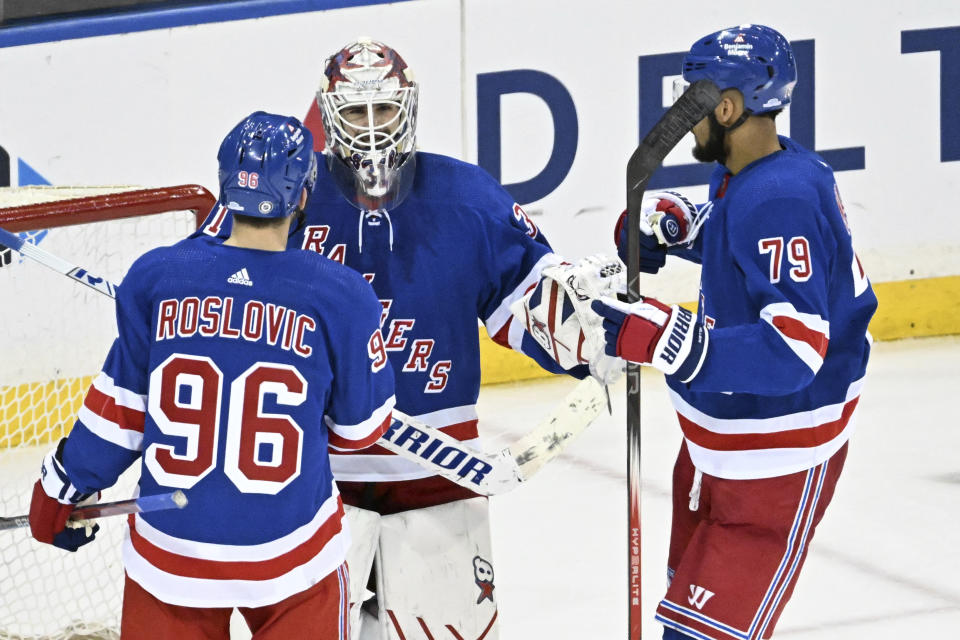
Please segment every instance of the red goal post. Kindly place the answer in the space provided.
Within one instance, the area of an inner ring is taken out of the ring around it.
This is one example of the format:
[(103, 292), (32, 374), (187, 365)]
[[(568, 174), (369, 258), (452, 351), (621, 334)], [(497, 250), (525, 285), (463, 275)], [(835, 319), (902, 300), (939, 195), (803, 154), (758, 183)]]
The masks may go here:
[[(127, 190), (90, 196), (30, 203), (3, 208), (0, 203), (0, 227), (12, 232), (27, 231), (82, 224), (178, 211), (193, 211), (198, 229), (217, 200), (208, 190), (199, 185), (180, 185), (171, 187)], [(78, 188), (64, 187), (50, 187), (50, 193), (55, 194), (58, 189), (75, 193)], [(90, 187), (93, 191), (99, 187)]]

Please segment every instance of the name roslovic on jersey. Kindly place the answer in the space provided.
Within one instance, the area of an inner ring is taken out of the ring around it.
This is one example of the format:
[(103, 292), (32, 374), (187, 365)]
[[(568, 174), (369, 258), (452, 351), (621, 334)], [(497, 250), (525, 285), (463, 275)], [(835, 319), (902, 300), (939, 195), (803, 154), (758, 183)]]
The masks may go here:
[(154, 250), (137, 259), (119, 288), (117, 304), (118, 337), (87, 396), (64, 450), (67, 475), (82, 493), (110, 486), (129, 465), (141, 461), (140, 495), (150, 495), (183, 489), (190, 503), (183, 509), (133, 515), (122, 552), (127, 575), (163, 602), (192, 607), (254, 607), (272, 604), (308, 588), (343, 564), (349, 540), (340, 499), (329, 464), (328, 449), (351, 450), (368, 446), (382, 434), (394, 403), (392, 372), (378, 350), (380, 305), (368, 284), (355, 271), (303, 251), (274, 252), (226, 246), (205, 237)]

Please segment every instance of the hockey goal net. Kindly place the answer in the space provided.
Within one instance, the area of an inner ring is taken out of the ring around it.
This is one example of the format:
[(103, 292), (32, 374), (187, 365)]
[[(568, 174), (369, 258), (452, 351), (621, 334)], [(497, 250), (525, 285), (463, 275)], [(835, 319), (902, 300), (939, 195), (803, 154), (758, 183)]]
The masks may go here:
[[(0, 267), (0, 298), (3, 302), (3, 324), (0, 340), (0, 516), (27, 514), (32, 486), (38, 476), (41, 458), (68, 431), (93, 377), (99, 371), (116, 332), (113, 300), (41, 265), (11, 253)], [(215, 203), (214, 197), (200, 185), (186, 185), (168, 188), (106, 187), (75, 188), (53, 187), (0, 188), (0, 227), (117, 284), (137, 256), (152, 248), (173, 243), (193, 232)], [(0, 639), (66, 639), (118, 637), (123, 578), (120, 549), (126, 519), (103, 519), (96, 541), (72, 554), (34, 541), (27, 528), (0, 532)], [(103, 492), (102, 501), (131, 498), (140, 471), (135, 464), (113, 489)]]

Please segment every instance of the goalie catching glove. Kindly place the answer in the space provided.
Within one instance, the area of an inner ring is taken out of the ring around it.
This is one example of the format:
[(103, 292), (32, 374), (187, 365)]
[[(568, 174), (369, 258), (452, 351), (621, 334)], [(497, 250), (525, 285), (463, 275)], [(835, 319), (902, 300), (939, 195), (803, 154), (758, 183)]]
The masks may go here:
[(534, 289), (511, 306), (511, 311), (543, 349), (564, 369), (569, 370), (578, 365), (587, 364), (592, 376), (604, 384), (613, 383), (624, 371), (624, 361), (606, 354), (602, 320), (590, 308), (591, 300), (625, 291), (626, 281), (624, 264), (617, 257), (589, 256), (575, 265), (565, 264), (548, 267), (543, 270), (540, 281)]
[(603, 318), (607, 354), (620, 357), (635, 363), (652, 365), (668, 375), (676, 375), (681, 382), (688, 383), (698, 374), (706, 355), (708, 343), (708, 332), (689, 310), (673, 305), (668, 306), (653, 298), (643, 298), (639, 301), (630, 304), (606, 297), (592, 302), (592, 309)]
[(41, 478), (34, 485), (29, 514), (30, 531), (36, 540), (73, 552), (94, 539), (99, 528), (96, 524), (76, 527), (68, 525), (68, 519), (77, 505), (96, 502), (100, 493), (82, 494), (71, 484), (62, 464), (63, 448), (66, 440), (62, 438), (57, 448), (46, 455), (41, 468)]

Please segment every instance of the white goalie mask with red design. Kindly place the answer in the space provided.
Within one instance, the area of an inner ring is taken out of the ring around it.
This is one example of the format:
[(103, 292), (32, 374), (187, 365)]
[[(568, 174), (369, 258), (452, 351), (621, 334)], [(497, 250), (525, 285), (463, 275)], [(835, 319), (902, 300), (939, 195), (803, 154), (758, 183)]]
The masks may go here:
[(325, 132), (327, 164), (343, 195), (353, 204), (363, 210), (391, 209), (400, 203), (411, 187), (415, 170), (415, 137), (418, 88), (412, 73), (397, 52), (382, 43), (366, 38), (359, 38), (327, 59), (317, 98)]

